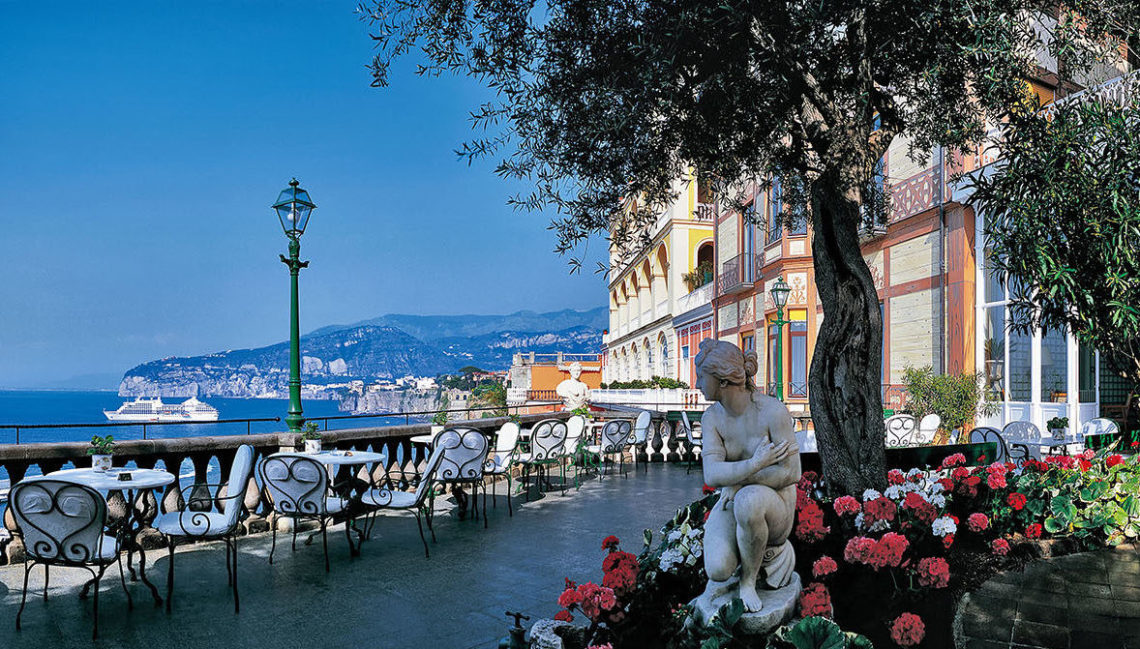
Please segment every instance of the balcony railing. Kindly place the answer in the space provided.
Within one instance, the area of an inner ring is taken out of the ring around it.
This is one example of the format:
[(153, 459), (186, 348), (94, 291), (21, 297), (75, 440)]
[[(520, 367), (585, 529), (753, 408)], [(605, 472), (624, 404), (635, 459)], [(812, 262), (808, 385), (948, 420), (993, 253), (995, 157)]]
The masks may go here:
[(713, 296), (713, 283), (708, 283), (679, 298), (677, 302), (677, 313), (682, 314), (694, 309), (711, 303)]
[(718, 279), (720, 286), (719, 294), (723, 295), (741, 292), (752, 288), (754, 275), (753, 270), (753, 257), (751, 253), (745, 253), (726, 261), (722, 266), (722, 271)]

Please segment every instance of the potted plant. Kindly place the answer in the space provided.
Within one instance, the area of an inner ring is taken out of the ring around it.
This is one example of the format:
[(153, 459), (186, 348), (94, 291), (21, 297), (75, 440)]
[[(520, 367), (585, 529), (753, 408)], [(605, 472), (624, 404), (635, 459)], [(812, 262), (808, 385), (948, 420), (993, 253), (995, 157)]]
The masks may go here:
[(448, 412), (442, 410), (434, 414), (431, 420), (431, 433), (433, 437), (437, 435), (444, 430), (449, 420)]
[(322, 449), (322, 439), (321, 435), (318, 431), (318, 425), (314, 422), (307, 422), (301, 436), (304, 443), (304, 452), (312, 454), (320, 453)]
[(1070, 423), (1068, 417), (1054, 417), (1047, 421), (1046, 425), (1052, 436), (1055, 440), (1063, 439)]
[(108, 435), (104, 437), (93, 436), (90, 443), (91, 445), (87, 452), (92, 459), (92, 467), (95, 472), (104, 472), (108, 470), (112, 467), (112, 462), (114, 439), (112, 435)]

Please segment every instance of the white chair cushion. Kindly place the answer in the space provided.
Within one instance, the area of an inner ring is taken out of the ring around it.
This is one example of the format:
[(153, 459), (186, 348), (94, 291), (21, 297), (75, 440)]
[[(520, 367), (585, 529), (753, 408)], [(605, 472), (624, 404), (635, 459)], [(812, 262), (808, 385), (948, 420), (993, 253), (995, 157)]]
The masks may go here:
[(361, 501), (364, 505), (374, 507), (409, 508), (415, 505), (415, 493), (399, 491), (383, 491), (374, 489), (367, 492), (362, 496)]
[(519, 453), (516, 457), (516, 461), (520, 463), (527, 463), (531, 461), (532, 454), (528, 453)]
[(103, 536), (100, 558), (103, 562), (109, 562), (115, 560), (120, 550), (118, 541), (115, 537), (109, 536)]
[(326, 500), (326, 512), (330, 515), (336, 514), (348, 508), (348, 501), (342, 498), (333, 496), (329, 496)]
[(510, 468), (511, 460), (509, 456), (498, 457), (496, 456), (491, 456), (488, 460), (484, 467), (484, 473), (496, 475), (506, 473)]
[(220, 536), (230, 532), (227, 517), (222, 513), (186, 511), (187, 512), (172, 512), (160, 515), (154, 520), (153, 527), (164, 535), (185, 537)]

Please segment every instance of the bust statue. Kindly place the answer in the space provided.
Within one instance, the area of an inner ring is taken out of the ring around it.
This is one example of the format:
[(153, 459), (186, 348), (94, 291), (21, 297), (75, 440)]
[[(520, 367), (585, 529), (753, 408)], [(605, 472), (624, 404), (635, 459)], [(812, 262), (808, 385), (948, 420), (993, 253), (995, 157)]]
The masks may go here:
[(702, 416), (703, 441), (702, 460), (705, 483), (722, 491), (707, 520), (704, 535), (704, 568), (710, 580), (705, 595), (715, 598), (733, 589), (732, 577), (738, 577), (739, 595), (748, 613), (759, 613), (765, 605), (756, 585), (775, 590), (788, 585), (794, 577), (795, 554), (789, 539), (794, 524), (796, 492), (795, 486), (801, 475), (800, 459), (791, 416), (782, 402), (757, 390), (752, 380), (757, 370), (756, 353), (745, 353), (731, 343), (709, 339), (702, 341), (695, 362), (698, 386), (707, 400), (714, 402)]
[(562, 399), (566, 410), (575, 410), (586, 406), (590, 390), (587, 384), (579, 380), (583, 370), (581, 363), (575, 362), (568, 367), (570, 378), (559, 383), (556, 387), (556, 392)]

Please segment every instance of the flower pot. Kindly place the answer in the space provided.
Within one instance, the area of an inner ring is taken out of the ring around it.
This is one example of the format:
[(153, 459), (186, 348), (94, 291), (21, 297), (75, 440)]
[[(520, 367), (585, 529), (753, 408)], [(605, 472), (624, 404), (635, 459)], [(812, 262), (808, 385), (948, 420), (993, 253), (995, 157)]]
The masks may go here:
[(1054, 440), (1059, 440), (1064, 439), (1065, 435), (1065, 428), (1049, 428), (1050, 432)]
[(306, 439), (304, 442), (304, 452), (310, 454), (320, 453), (322, 449), (322, 443), (320, 439)]
[(442, 425), (437, 425), (433, 424), (431, 427), (431, 435), (433, 439), (441, 433), (446, 427)]
[(112, 455), (108, 454), (97, 454), (92, 456), (92, 469), (96, 472), (102, 473), (112, 469)]

